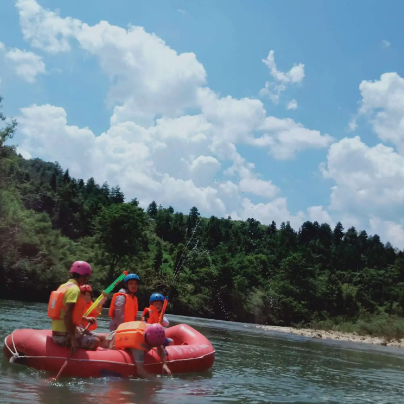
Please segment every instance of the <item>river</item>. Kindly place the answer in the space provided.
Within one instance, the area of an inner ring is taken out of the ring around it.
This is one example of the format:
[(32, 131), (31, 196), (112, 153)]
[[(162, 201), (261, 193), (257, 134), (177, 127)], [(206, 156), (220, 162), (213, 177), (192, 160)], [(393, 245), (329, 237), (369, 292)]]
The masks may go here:
[[(126, 403), (147, 404), (272, 403), (356, 403), (395, 404), (404, 403), (404, 351), (398, 349), (346, 342), (315, 340), (293, 335), (270, 332), (258, 329), (251, 325), (178, 316), (168, 316), (172, 324), (187, 323), (208, 337), (216, 349), (216, 359), (212, 371), (202, 374), (176, 375), (172, 377), (164, 376), (161, 384), (145, 380), (108, 378), (98, 379), (83, 379), (65, 378), (53, 386), (44, 380), (51, 375), (19, 365), (11, 365), (2, 357), (0, 363), (0, 404), (10, 403), (81, 404), (95, 403), (100, 404)], [(45, 304), (29, 304), (20, 302), (0, 300), (0, 336), (2, 340), (16, 328), (47, 328), (49, 324)], [(108, 331), (108, 319), (105, 311), (99, 319), (99, 331)]]

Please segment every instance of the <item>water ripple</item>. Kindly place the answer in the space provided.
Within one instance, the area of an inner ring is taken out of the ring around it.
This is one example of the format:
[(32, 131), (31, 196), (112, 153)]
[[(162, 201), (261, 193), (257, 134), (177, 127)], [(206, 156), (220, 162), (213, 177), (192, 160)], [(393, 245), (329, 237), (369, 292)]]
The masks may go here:
[[(186, 322), (200, 331), (211, 340), (216, 350), (216, 361), (212, 371), (201, 374), (187, 374), (161, 378), (162, 385), (144, 380), (124, 380), (109, 378), (84, 380), (80, 379), (63, 379), (54, 386), (43, 381), (50, 375), (17, 365), (10, 365), (6, 360), (0, 361), (0, 404), (13, 403), (85, 404), (136, 403), (150, 404), (255, 403), (282, 403), (375, 404), (404, 403), (404, 352), (377, 347), (307, 339), (280, 333), (272, 333), (243, 324), (171, 316), (172, 323)], [(0, 301), (0, 338), (4, 337), (16, 328), (41, 328), (49, 324), (45, 304), (28, 304)], [(107, 331), (108, 320), (106, 316), (99, 321), (100, 331)], [(19, 320), (25, 316), (24, 324)]]

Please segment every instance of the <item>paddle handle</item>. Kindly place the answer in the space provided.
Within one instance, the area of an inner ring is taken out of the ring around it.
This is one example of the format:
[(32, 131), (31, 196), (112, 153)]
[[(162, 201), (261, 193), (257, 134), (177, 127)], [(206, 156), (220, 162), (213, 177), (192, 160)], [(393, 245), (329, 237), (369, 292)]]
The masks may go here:
[[(117, 283), (118, 283), (123, 280), (128, 273), (126, 272), (128, 271), (124, 271), (109, 287), (105, 289), (105, 294), (107, 294), (111, 292)], [(101, 294), (94, 302), (84, 314), (85, 318), (87, 316), (97, 307), (104, 296), (104, 294)]]
[(159, 324), (162, 324), (164, 315), (166, 310), (166, 308), (168, 304), (168, 296), (166, 296), (164, 302), (160, 315), (159, 320)]

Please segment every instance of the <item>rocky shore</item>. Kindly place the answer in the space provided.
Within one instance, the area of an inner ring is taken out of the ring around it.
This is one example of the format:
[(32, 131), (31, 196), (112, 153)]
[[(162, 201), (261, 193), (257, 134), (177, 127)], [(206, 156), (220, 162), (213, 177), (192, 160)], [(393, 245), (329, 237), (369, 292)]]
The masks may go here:
[(264, 330), (295, 334), (312, 338), (325, 339), (338, 340), (354, 342), (366, 343), (370, 344), (404, 348), (404, 339), (387, 341), (387, 340), (381, 337), (375, 337), (367, 335), (360, 335), (356, 333), (347, 333), (336, 331), (328, 331), (312, 329), (303, 329), (288, 327), (274, 326), (260, 325), (255, 326)]

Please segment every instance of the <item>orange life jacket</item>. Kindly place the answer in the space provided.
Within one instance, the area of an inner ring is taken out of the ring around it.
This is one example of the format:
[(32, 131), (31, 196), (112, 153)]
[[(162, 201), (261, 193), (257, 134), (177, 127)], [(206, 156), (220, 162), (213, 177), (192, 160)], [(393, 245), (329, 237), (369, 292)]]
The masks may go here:
[[(96, 318), (99, 314), (98, 308), (97, 307), (87, 316)], [(88, 330), (93, 331), (97, 328), (97, 322), (96, 322), (93, 324), (89, 325)], [(84, 312), (86, 312), (90, 307), (93, 303), (91, 300), (90, 302), (86, 303), (85, 310)], [(85, 328), (87, 327), (88, 322), (84, 320), (82, 320), (82, 327)]]
[(145, 317), (147, 313), (148, 315), (147, 323), (150, 324), (154, 324), (159, 322), (160, 314), (157, 310), (153, 305), (150, 305), (149, 308), (145, 308), (142, 315), (142, 321), (146, 321)]
[(147, 326), (147, 324), (142, 321), (132, 321), (130, 322), (126, 322), (119, 325), (116, 331), (115, 344), (115, 349), (124, 349), (129, 348), (141, 350), (146, 351), (150, 350), (145, 343), (144, 338), (144, 332)]
[[(64, 296), (67, 290), (72, 287), (76, 287), (78, 288), (77, 284), (73, 282), (70, 282), (65, 285), (60, 286), (57, 290), (51, 293), (48, 305), (48, 316), (53, 320), (62, 320), (61, 315), (62, 308), (66, 312), (66, 308), (63, 302)], [(85, 312), (86, 303), (83, 297), (80, 295), (75, 305), (73, 313), (73, 323), (78, 327), (82, 322), (82, 318)]]
[(138, 310), (138, 301), (136, 296), (129, 294), (121, 293), (119, 292), (114, 294), (111, 303), (109, 311), (109, 315), (112, 319), (114, 317), (115, 305), (115, 301), (118, 296), (125, 296), (126, 301), (124, 315), (124, 323), (134, 321), (136, 320), (136, 318)]

